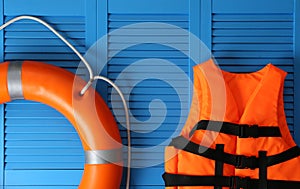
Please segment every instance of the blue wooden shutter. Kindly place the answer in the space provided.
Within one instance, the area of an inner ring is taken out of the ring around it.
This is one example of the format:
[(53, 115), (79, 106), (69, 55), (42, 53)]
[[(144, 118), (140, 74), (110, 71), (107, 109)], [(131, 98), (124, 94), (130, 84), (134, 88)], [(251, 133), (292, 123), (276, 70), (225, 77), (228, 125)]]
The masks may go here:
[[(21, 100), (18, 100), (4, 105), (4, 128), (5, 133), (4, 140), (4, 182), (5, 188), (14, 189), (41, 188), (76, 188), (80, 181), (84, 160), (83, 150), (78, 136), (72, 125), (59, 113), (55, 110), (45, 105), (39, 103)], [(3, 22), (19, 15), (37, 15), (49, 23), (64, 34), (80, 52), (84, 54), (88, 46), (95, 40), (96, 30), (92, 23), (87, 20), (96, 18), (91, 18), (94, 11), (90, 10), (96, 5), (87, 4), (82, 0), (77, 0), (57, 1), (59, 0), (39, 1), (31, 0), (26, 2), (18, 0), (8, 0), (4, 2)], [(4, 61), (22, 60), (30, 60), (43, 61), (66, 69), (72, 72), (76, 72), (79, 61), (78, 57), (61, 41), (43, 26), (35, 22), (26, 20), (14, 24), (9, 27), (2, 33), (4, 42), (2, 47), (4, 51), (3, 58)], [(90, 9), (89, 14), (86, 14), (86, 9)]]
[(202, 6), (207, 8), (201, 12), (201, 16), (207, 20), (201, 29), (202, 34), (201, 37), (211, 49), (214, 56), (222, 68), (229, 71), (238, 72), (251, 72), (259, 69), (270, 62), (288, 72), (285, 84), (284, 92), (285, 110), (289, 127), (291, 132), (295, 139), (299, 145), (300, 136), (296, 134), (300, 127), (295, 123), (299, 122), (299, 102), (296, 102), (300, 95), (295, 93), (297, 87), (299, 89), (299, 78), (296, 82), (295, 78), (297, 73), (299, 74), (299, 40), (294, 40), (299, 33), (299, 29), (296, 23), (300, 19), (295, 16), (299, 14), (299, 3), (295, 0), (280, 1), (266, 0), (257, 0), (253, 1), (243, 0), (225, 0), (223, 1), (212, 1), (212, 3), (204, 1)]
[[(120, 86), (122, 91), (127, 91), (125, 95), (129, 95), (129, 105), (132, 114), (137, 121), (132, 121), (132, 127), (135, 132), (132, 132), (132, 141), (134, 149), (132, 155), (132, 188), (163, 188), (163, 181), (161, 176), (164, 171), (164, 147), (161, 143), (167, 144), (171, 135), (175, 132), (178, 124), (184, 124), (179, 122), (181, 116), (185, 118), (188, 112), (189, 101), (185, 101), (182, 106), (174, 88), (175, 87), (160, 79), (161, 74), (170, 80), (176, 80), (185, 94), (186, 99), (188, 99), (189, 93), (188, 80), (178, 77), (177, 72), (172, 71), (172, 67), (164, 66), (163, 62), (155, 61), (151, 67), (141, 65), (130, 71), (126, 75)], [(189, 78), (189, 59), (185, 54), (173, 48), (155, 43), (143, 43), (144, 41), (152, 38), (173, 43), (180, 43), (185, 51), (189, 52), (189, 35), (180, 35), (175, 28), (161, 28), (161, 34), (159, 29), (145, 26), (133, 26), (133, 28), (123, 31), (117, 34), (113, 33), (108, 35), (107, 47), (107, 51), (100, 54), (107, 54), (108, 63), (106, 69), (106, 73), (109, 78), (115, 81), (117, 77), (129, 67), (138, 61), (153, 58), (167, 60), (175, 64)], [(101, 34), (114, 31), (128, 25), (140, 23), (160, 22), (174, 25), (189, 30), (189, 3), (185, 0), (159, 0), (149, 1), (129, 0), (125, 1), (121, 0), (109, 0), (106, 8), (102, 3), (100, 12), (107, 10), (106, 16), (101, 13), (102, 17), (107, 17), (107, 21), (100, 22)], [(154, 107), (150, 116), (149, 105), (153, 99), (159, 99), (165, 103), (167, 110), (166, 116), (164, 119), (161, 107)], [(120, 121), (124, 122), (124, 114), (122, 108), (122, 103), (117, 103), (114, 112)], [(112, 106), (111, 99), (117, 99), (117, 93), (113, 91), (109, 88), (107, 96), (109, 105)], [(134, 81), (140, 80), (144, 76), (150, 74), (154, 77), (141, 80), (130, 92), (128, 89)], [(123, 142), (127, 144), (125, 129), (120, 126)], [(135, 45), (122, 50), (122, 46), (132, 44), (137, 44)], [(162, 123), (156, 122), (163, 117)], [(179, 112), (184, 109), (184, 116)], [(155, 146), (159, 146), (158, 148), (150, 150)], [(146, 121), (151, 117), (152, 121)], [(143, 167), (152, 164), (151, 167)], [(119, 53), (113, 56), (115, 52)], [(157, 129), (153, 130), (156, 125)], [(166, 30), (169, 35), (166, 35)]]

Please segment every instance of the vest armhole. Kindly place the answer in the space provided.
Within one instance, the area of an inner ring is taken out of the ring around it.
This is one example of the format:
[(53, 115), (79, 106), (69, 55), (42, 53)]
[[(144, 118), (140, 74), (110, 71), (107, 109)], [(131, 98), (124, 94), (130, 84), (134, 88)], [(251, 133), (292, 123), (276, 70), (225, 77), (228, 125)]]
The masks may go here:
[(279, 128), (282, 135), (284, 141), (291, 147), (296, 145), (296, 143), (295, 143), (288, 127), (288, 125), (286, 121), (286, 116), (284, 108), (284, 84), (287, 73), (284, 71), (282, 70), (278, 70), (280, 71), (281, 79), (281, 84), (278, 99), (278, 103), (277, 107), (278, 109), (277, 114), (278, 112), (278, 118)]

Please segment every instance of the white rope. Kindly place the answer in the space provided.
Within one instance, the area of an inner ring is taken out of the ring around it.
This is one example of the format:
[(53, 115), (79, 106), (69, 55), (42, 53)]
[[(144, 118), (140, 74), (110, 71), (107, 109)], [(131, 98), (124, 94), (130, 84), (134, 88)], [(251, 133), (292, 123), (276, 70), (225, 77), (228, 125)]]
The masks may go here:
[(119, 88), (119, 87), (115, 85), (112, 81), (105, 77), (101, 76), (94, 76), (93, 71), (90, 65), (87, 60), (83, 57), (75, 47), (71, 44), (57, 31), (54, 28), (44, 21), (36, 17), (30, 16), (19, 16), (12, 19), (0, 26), (0, 30), (2, 30), (13, 23), (17, 21), (26, 19), (29, 20), (33, 20), (43, 25), (47, 28), (52, 32), (68, 46), (80, 59), (85, 65), (89, 73), (90, 79), (86, 86), (81, 90), (80, 94), (83, 95), (92, 84), (93, 81), (98, 79), (103, 80), (110, 84), (118, 93), (120, 96), (123, 103), (124, 108), (126, 116), (127, 138), (128, 136), (128, 158), (127, 167), (128, 165), (127, 174), (126, 189), (130, 189), (130, 175), (131, 169), (130, 171), (131, 161), (131, 140), (130, 129), (129, 112), (127, 104), (123, 94)]
[(116, 90), (120, 97), (123, 103), (123, 105), (125, 112), (126, 120), (126, 124), (127, 136), (128, 136), (127, 140), (128, 144), (127, 149), (128, 153), (127, 166), (127, 174), (126, 189), (129, 189), (130, 185), (130, 180), (131, 168), (130, 170), (131, 164), (131, 141), (130, 126), (129, 115), (129, 111), (125, 98), (123, 94), (117, 85), (116, 85), (109, 79), (105, 77), (101, 76), (96, 76), (95, 75), (94, 80), (102, 80), (108, 83)]

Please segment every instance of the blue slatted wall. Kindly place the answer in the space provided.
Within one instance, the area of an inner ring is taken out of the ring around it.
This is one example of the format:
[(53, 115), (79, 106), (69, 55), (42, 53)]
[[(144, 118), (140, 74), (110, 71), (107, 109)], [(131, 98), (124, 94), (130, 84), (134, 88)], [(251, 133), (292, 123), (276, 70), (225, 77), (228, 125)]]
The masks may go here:
[[(198, 54), (197, 49), (190, 49), (190, 36), (173, 27), (153, 27), (145, 25), (136, 25), (126, 29), (121, 27), (131, 24), (158, 22), (172, 24), (190, 31), (201, 38), (211, 50), (223, 69), (235, 72), (247, 72), (257, 70), (270, 61), (289, 73), (285, 85), (284, 96), (287, 119), (291, 132), (296, 140), (300, 144), (299, 126), (300, 100), (300, 42), (298, 33), (300, 33), (300, 3), (296, 0), (226, 0), (218, 1), (196, 0), (107, 0), (103, 1), (89, 0), (51, 0), (37, 1), (5, 0), (0, 3), (2, 16), (0, 23), (18, 15), (26, 14), (40, 16), (60, 31), (83, 53), (99, 38), (110, 32), (104, 44), (101, 44), (101, 56), (97, 64), (93, 68), (117, 82), (128, 97), (132, 118), (133, 167), (131, 184), (133, 189), (153, 189), (164, 188), (161, 176), (163, 172), (163, 150), (172, 135), (179, 131), (177, 126), (183, 124), (188, 112), (190, 89), (188, 81), (179, 76), (177, 71), (181, 70), (184, 75), (191, 76), (192, 63), (186, 54)], [(0, 106), (0, 133), (1, 157), (0, 182), (8, 189), (75, 189), (80, 181), (84, 159), (81, 145), (76, 132), (66, 119), (53, 109), (38, 103), (20, 100)], [(0, 32), (1, 61), (26, 59), (44, 61), (75, 72), (79, 62), (77, 57), (61, 42), (42, 26), (30, 21), (22, 21)], [(123, 142), (127, 144), (125, 129), (121, 126), (124, 116), (121, 103), (115, 91), (106, 85), (98, 84), (98, 89), (118, 118)], [(162, 66), (165, 62), (156, 60), (145, 65), (134, 63), (152, 58), (170, 61), (174, 66)], [(173, 87), (181, 89), (185, 101), (181, 101)], [(165, 104), (155, 103), (150, 102), (158, 98)], [(181, 52), (171, 47), (175, 44), (181, 48)], [(169, 45), (156, 44), (157, 39)], [(171, 85), (174, 80), (177, 86)], [(173, 69), (175, 64), (178, 70)], [(169, 83), (163, 80), (173, 81)], [(154, 39), (153, 43), (148, 42)], [(132, 90), (127, 89), (133, 86)]]

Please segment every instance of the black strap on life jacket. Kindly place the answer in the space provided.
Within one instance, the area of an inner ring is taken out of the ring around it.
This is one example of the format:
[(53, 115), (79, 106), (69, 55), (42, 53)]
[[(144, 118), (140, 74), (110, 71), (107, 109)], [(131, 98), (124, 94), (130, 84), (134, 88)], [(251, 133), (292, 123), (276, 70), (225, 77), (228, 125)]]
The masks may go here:
[(279, 127), (277, 126), (260, 126), (256, 125), (238, 124), (227, 122), (216, 121), (208, 120), (200, 120), (194, 127), (190, 132), (190, 136), (192, 136), (195, 131), (198, 130), (205, 130), (214, 131), (226, 134), (234, 135), (239, 137), (242, 138), (246, 138), (253, 137), (251, 138), (266, 137), (281, 137), (281, 133)]
[[(223, 176), (223, 172), (224, 164), (222, 161), (217, 161), (216, 159), (215, 164), (215, 176)], [(222, 155), (223, 152), (224, 154), (224, 144), (216, 144), (216, 150), (222, 152), (218, 154)], [(220, 186), (214, 186), (214, 189), (222, 189), (222, 187)]]
[[(241, 189), (239, 188), (248, 189), (260, 189), (261, 182), (260, 184), (260, 179), (252, 179), (248, 177), (226, 176), (198, 176), (186, 175), (176, 174), (164, 173), (163, 178), (165, 182), (165, 186), (167, 187), (176, 186), (211, 186), (224, 187), (228, 187), (231, 189)], [(262, 189), (299, 189), (300, 187), (300, 182), (298, 181), (275, 180), (266, 180), (266, 185), (268, 186)]]
[[(214, 149), (205, 147), (192, 142), (185, 138), (181, 136), (174, 138), (169, 145), (181, 150), (183, 150), (192, 153), (196, 155), (202, 156), (213, 160), (220, 161), (224, 163), (232, 165), (240, 169), (248, 168), (252, 169), (259, 168), (259, 166), (260, 158), (255, 156), (236, 155), (224, 152)], [(300, 149), (297, 145), (285, 151), (275, 155), (267, 156), (266, 159), (267, 165), (266, 163), (266, 167), (274, 165), (287, 161), (296, 157), (300, 156)]]
[(260, 151), (259, 154), (259, 188), (257, 189), (268, 189), (267, 171), (267, 152), (265, 151)]

